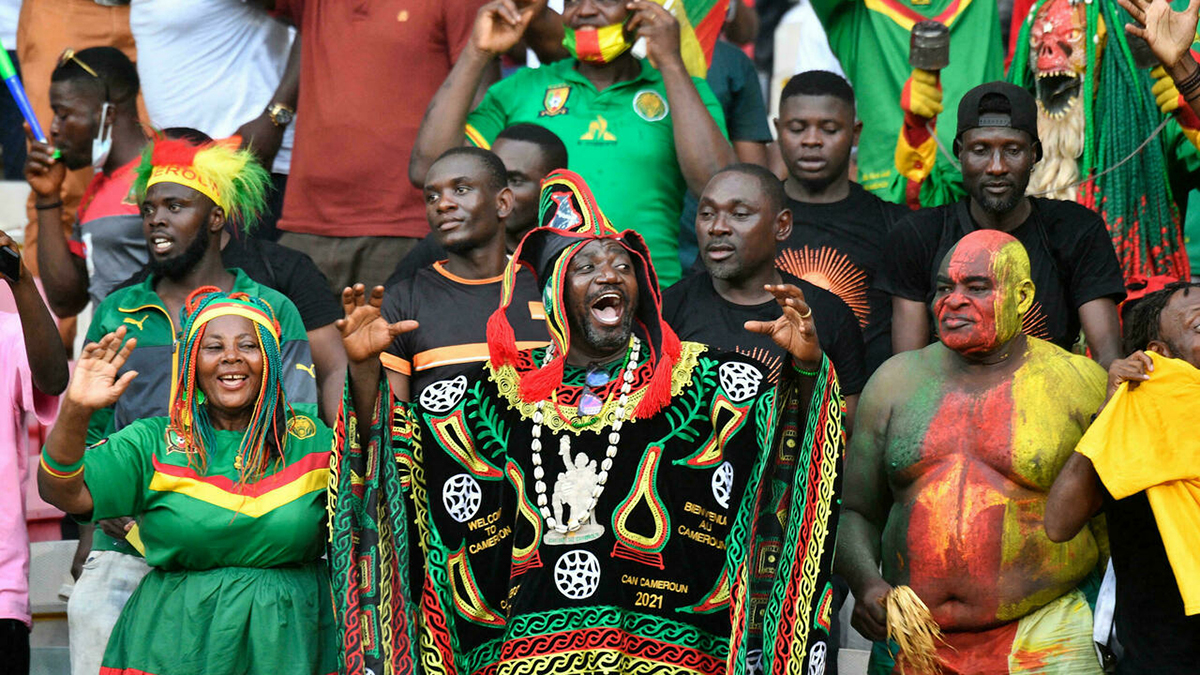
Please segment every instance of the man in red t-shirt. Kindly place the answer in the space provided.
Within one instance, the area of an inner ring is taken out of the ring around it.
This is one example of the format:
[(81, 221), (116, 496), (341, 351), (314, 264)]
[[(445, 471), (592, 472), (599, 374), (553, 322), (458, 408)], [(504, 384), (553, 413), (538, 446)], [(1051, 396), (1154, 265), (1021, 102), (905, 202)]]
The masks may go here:
[(371, 3), (336, 0), (267, 0), (277, 13), (295, 22), (302, 39), (300, 85), (292, 166), (279, 229), (283, 231), (280, 243), (311, 255), (336, 290), (359, 281), (371, 287), (383, 283), (396, 264), (416, 242), (429, 232), (421, 190), (409, 184), (407, 168), (422, 114), (470, 36), (476, 13), (484, 0), (442, 0), (438, 2), (412, 2), (408, 0), (375, 0)]

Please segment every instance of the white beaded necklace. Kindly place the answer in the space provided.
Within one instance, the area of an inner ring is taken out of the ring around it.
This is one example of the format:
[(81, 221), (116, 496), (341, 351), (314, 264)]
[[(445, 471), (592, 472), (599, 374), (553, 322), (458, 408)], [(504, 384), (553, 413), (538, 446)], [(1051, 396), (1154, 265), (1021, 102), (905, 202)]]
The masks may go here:
[[(546, 493), (545, 472), (542, 463), (541, 448), (541, 435), (545, 400), (539, 401), (533, 416), (531, 448), (538, 508), (548, 527), (561, 534), (577, 531), (589, 520), (605, 487), (609, 471), (617, 454), (620, 440), (620, 432), (628, 407), (628, 398), (640, 354), (640, 339), (632, 336), (629, 358), (621, 376), (623, 380), (615, 412), (615, 418), (608, 440), (606, 455), (600, 466), (600, 471), (586, 509), (577, 514), (573, 508), (567, 523), (559, 523), (551, 510)], [(559, 439), (560, 455), (570, 457), (570, 432), (564, 430)], [(548, 349), (547, 361), (551, 355)]]

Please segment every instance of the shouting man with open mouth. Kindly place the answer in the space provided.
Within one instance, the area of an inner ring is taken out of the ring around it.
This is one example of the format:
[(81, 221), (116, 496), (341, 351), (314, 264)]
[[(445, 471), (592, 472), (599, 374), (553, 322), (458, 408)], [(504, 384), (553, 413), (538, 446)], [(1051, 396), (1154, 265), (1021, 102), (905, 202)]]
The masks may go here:
[[(489, 364), (475, 376), (430, 383), (413, 404), (391, 404), (386, 390), (363, 454), (349, 461), (334, 511), (334, 538), (359, 543), (354, 559), (370, 562), (408, 537), (406, 519), (393, 517), (377, 531), (360, 537), (356, 513), (397, 514), (411, 502), (427, 561), (419, 622), (409, 613), (363, 611), (365, 605), (387, 596), (390, 608), (403, 607), (405, 574), (365, 574), (352, 561), (338, 566), (334, 584), (347, 589), (345, 611), (369, 618), (364, 633), (393, 635), (382, 657), (398, 664), (418, 655), (404, 639), (410, 625), (422, 625), (420, 658), (428, 672), (504, 672), (516, 662), (538, 672), (565, 674), (642, 672), (652, 670), (712, 674), (761, 666), (821, 672), (828, 647), (832, 589), (829, 583), (843, 442), (841, 399), (833, 369), (819, 347), (812, 311), (794, 286), (768, 286), (783, 310), (775, 321), (747, 321), (745, 329), (770, 336), (789, 356), (777, 389), (755, 360), (679, 340), (662, 318), (660, 288), (643, 239), (634, 231), (615, 231), (580, 178), (570, 171), (555, 171), (544, 182), (538, 227), (526, 236), (508, 264), (501, 306), (488, 323)], [(509, 323), (515, 281), (531, 270), (543, 291), (550, 347), (519, 350)]]

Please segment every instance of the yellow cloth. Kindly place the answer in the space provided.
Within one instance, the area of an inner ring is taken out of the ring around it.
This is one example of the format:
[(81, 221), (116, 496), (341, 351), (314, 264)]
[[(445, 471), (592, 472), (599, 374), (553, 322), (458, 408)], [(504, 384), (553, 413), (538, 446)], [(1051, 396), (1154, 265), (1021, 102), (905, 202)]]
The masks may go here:
[(1121, 499), (1145, 490), (1154, 515), (1188, 615), (1200, 614), (1200, 437), (1197, 433), (1197, 416), (1200, 411), (1200, 371), (1184, 361), (1149, 353), (1155, 367), (1149, 379), (1132, 389), (1123, 383), (1081, 440), (1076, 450), (1091, 459), (1102, 482), (1115, 499)]
[(898, 171), (910, 181), (921, 182), (929, 175), (933, 168), (936, 160), (937, 148), (936, 141), (932, 134), (927, 135), (924, 141), (915, 147), (911, 143), (902, 129), (898, 139), (895, 156), (895, 163)]

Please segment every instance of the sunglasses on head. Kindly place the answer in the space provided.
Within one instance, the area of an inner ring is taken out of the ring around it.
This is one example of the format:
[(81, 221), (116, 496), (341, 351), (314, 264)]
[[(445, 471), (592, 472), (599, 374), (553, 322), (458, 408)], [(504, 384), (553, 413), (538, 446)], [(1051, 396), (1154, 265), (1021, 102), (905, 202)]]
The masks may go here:
[(67, 47), (61, 54), (58, 60), (58, 66), (61, 67), (68, 63), (73, 62), (93, 77), (99, 79), (98, 73), (92, 68), (79, 58), (73, 48)]
[(104, 102), (111, 102), (111, 98), (108, 81), (99, 75), (97, 71), (78, 57), (76, 52), (73, 48), (67, 47), (60, 55), (58, 62), (58, 68), (72, 62), (78, 66), (87, 73), (98, 80), (104, 86)]

